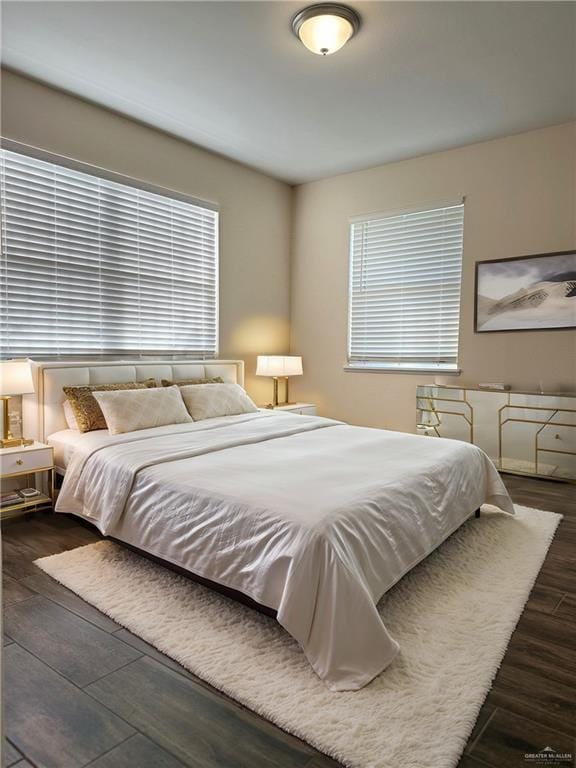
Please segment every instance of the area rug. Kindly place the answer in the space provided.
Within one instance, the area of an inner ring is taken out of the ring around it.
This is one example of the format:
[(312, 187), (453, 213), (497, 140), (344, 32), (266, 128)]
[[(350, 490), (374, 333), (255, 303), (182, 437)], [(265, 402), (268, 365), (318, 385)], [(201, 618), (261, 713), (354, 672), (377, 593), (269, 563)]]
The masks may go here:
[(458, 761), (544, 559), (561, 515), (517, 506), (516, 518), (488, 510), (480, 519), (471, 519), (385, 596), (379, 606), (388, 630), (399, 641), (402, 651), (390, 667), (365, 688), (356, 692), (331, 693), (310, 669), (298, 645), (273, 620), (151, 562), (118, 545), (105, 541), (37, 560), (36, 565), (104, 613), (234, 699), (351, 768), (453, 768)]

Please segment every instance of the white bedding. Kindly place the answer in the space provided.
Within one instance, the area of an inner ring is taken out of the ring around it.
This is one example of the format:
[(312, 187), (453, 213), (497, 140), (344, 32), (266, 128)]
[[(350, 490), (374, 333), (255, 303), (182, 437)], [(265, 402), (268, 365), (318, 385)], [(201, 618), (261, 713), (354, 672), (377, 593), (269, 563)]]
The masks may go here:
[(488, 457), (477, 447), (461, 442), (351, 426), (327, 419), (275, 412), (261, 412), (114, 436), (89, 432), (75, 448), (56, 507), (58, 511), (86, 515), (105, 533), (130, 543), (204, 577), (233, 588), (276, 610), (278, 620), (299, 643), (315, 671), (333, 691), (361, 688), (393, 661), (399, 646), (388, 633), (375, 607), (378, 600), (401, 576), (432, 551), (485, 501), (512, 513), (513, 507), (502, 481)]
[[(79, 445), (84, 441), (86, 434), (74, 429), (65, 429), (54, 433), (49, 436), (46, 441), (48, 445), (52, 446), (54, 451), (54, 461), (56, 469), (65, 470), (70, 462), (76, 448)], [(107, 430), (101, 430), (97, 433), (109, 436)]]

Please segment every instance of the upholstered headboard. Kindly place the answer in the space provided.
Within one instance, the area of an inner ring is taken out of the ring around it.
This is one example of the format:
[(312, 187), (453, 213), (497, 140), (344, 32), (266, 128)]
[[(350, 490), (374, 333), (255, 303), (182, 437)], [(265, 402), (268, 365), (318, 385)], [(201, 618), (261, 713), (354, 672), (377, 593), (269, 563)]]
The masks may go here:
[(179, 380), (189, 378), (199, 378), (220, 376), (227, 382), (234, 382), (244, 386), (244, 362), (240, 360), (220, 360), (209, 361), (183, 360), (163, 360), (109, 361), (52, 362), (32, 363), (35, 381), (35, 394), (22, 396), (23, 435), (44, 442), (48, 436), (67, 427), (62, 406), (64, 399), (63, 386), (77, 386), (138, 381), (154, 377), (160, 385), (160, 379)]

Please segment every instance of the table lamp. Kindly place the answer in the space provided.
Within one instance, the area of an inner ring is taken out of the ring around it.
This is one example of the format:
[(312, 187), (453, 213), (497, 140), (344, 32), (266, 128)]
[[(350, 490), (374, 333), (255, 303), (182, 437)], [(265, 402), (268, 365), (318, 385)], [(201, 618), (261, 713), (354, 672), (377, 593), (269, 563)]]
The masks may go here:
[(278, 397), (278, 378), (285, 378), (285, 402), (282, 404), (288, 404), (289, 400), (288, 377), (303, 374), (302, 359), (300, 356), (257, 356), (257, 364), (256, 375), (261, 376), (268, 376), (273, 378), (273, 403), (267, 407), (273, 408), (279, 406)]
[(29, 445), (33, 444), (34, 440), (27, 440), (23, 438), (14, 438), (10, 431), (8, 406), (10, 398), (15, 395), (34, 394), (34, 386), (30, 361), (24, 359), (4, 361), (0, 362), (0, 398), (3, 404), (3, 434), (0, 444), (1, 448)]

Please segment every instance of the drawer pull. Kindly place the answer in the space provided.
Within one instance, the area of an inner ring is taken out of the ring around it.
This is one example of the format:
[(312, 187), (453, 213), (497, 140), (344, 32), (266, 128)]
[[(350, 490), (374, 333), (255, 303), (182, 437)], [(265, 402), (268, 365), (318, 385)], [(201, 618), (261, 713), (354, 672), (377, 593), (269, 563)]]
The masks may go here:
[(16, 462), (17, 465), (21, 465), (23, 464), (23, 460), (21, 459), (17, 459)]

